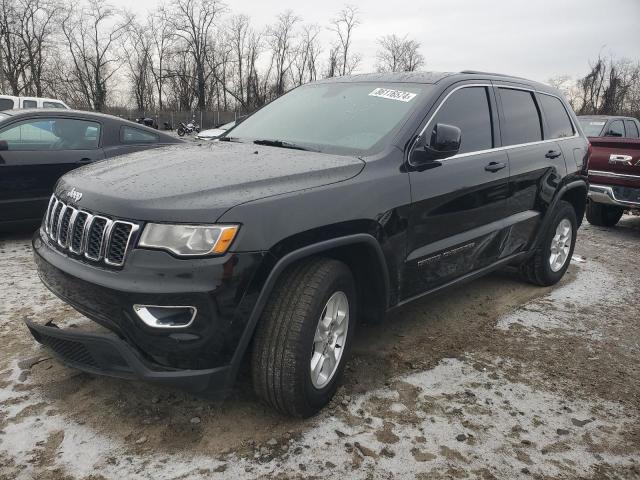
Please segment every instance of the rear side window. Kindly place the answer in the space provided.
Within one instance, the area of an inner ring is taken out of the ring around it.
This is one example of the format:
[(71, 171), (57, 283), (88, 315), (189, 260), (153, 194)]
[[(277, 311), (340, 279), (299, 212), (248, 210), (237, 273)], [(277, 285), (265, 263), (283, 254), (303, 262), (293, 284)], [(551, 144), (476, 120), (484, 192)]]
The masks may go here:
[(2, 98), (4, 99), (0, 99), (0, 111), (5, 110), (9, 110), (14, 108), (14, 101), (11, 99)]
[(157, 143), (159, 139), (157, 135), (143, 130), (126, 126), (122, 126), (120, 132), (120, 137), (121, 143), (131, 144), (148, 143)]
[(542, 140), (542, 132), (540, 116), (534, 99), (533, 92), (522, 90), (503, 88), (499, 89), (504, 115), (504, 124), (501, 124), (502, 137), (504, 146), (514, 145), (534, 142)]
[(566, 110), (560, 99), (549, 95), (541, 94), (538, 97), (547, 122), (548, 131), (545, 137), (548, 139), (555, 139), (559, 138), (570, 137), (574, 135), (572, 123)]
[(606, 131), (605, 136), (621, 137), (625, 137), (624, 125), (622, 120), (613, 120), (610, 124)]
[(7, 141), (8, 151), (40, 151), (63, 150), (88, 150), (98, 148), (100, 132), (100, 123), (73, 119), (39, 119), (26, 120), (10, 126), (0, 132), (0, 140)]
[(491, 117), (488, 94), (486, 87), (466, 87), (454, 92), (445, 102), (436, 115), (432, 127), (439, 123), (457, 126), (462, 132), (460, 153), (464, 153), (489, 149), (493, 147), (493, 139)]
[(66, 109), (66, 108), (62, 103), (56, 102), (47, 101), (43, 101), (43, 108), (51, 108)]
[(23, 108), (36, 108), (37, 106), (37, 101), (33, 100), (23, 100)]
[(635, 121), (630, 120), (626, 120), (625, 123), (627, 137), (634, 138), (638, 138), (640, 137), (640, 133), (637, 125)]

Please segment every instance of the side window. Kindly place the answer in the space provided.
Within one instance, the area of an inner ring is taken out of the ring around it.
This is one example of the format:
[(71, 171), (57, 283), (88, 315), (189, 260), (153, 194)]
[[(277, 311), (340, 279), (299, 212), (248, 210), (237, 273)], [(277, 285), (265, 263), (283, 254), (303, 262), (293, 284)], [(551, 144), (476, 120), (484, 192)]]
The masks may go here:
[(98, 149), (100, 133), (100, 123), (73, 119), (40, 119), (26, 120), (10, 126), (0, 132), (0, 139), (7, 142), (8, 150), (14, 151), (80, 150)]
[(622, 120), (613, 120), (610, 124), (605, 133), (605, 136), (620, 137), (625, 137), (624, 125)]
[(504, 146), (514, 145), (539, 141), (542, 140), (542, 132), (540, 116), (534, 98), (533, 93), (529, 91), (505, 88), (499, 88), (500, 96), (504, 114), (504, 124), (501, 123), (502, 138)]
[(635, 121), (631, 120), (625, 120), (625, 124), (627, 137), (634, 138), (640, 138), (640, 133), (637, 125)]
[(14, 100), (10, 99), (2, 98), (0, 98), (0, 111), (6, 110), (10, 110), (14, 108)]
[(120, 142), (128, 144), (151, 143), (156, 143), (160, 140), (157, 135), (143, 130), (127, 126), (122, 126), (120, 130)]
[(43, 108), (51, 108), (66, 109), (66, 107), (62, 104), (58, 102), (47, 101), (43, 101)]
[(569, 137), (573, 136), (574, 132), (571, 120), (565, 108), (560, 99), (549, 95), (541, 94), (538, 97), (547, 122), (548, 130), (547, 134), (544, 138), (551, 139)]
[(23, 108), (36, 108), (37, 106), (37, 101), (33, 100), (23, 100)]
[(493, 138), (490, 107), (488, 93), (486, 87), (466, 87), (455, 92), (447, 99), (438, 112), (431, 126), (441, 123), (455, 126), (461, 129), (461, 147), (458, 153), (465, 153), (493, 148)]

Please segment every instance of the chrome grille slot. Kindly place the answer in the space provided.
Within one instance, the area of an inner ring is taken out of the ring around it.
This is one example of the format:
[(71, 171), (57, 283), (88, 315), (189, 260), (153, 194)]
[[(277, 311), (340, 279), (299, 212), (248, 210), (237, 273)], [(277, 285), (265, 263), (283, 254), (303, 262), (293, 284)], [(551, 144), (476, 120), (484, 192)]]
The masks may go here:
[(48, 206), (43, 225), (46, 235), (50, 237), (54, 246), (86, 260), (94, 262), (102, 262), (111, 266), (119, 266), (123, 265), (133, 237), (139, 227), (135, 223), (119, 220), (115, 220), (78, 209), (64, 203), (53, 195)]
[(85, 257), (91, 260), (95, 260), (96, 261), (100, 259), (102, 250), (102, 245), (104, 240), (106, 227), (109, 221), (107, 218), (95, 216), (91, 223), (87, 237), (85, 253)]

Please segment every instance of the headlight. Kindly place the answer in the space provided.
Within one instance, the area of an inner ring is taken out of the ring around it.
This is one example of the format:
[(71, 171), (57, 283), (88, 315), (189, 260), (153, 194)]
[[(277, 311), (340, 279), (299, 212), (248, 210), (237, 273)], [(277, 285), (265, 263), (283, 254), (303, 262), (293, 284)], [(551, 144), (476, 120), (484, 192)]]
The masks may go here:
[(166, 250), (180, 256), (199, 256), (225, 253), (231, 244), (239, 228), (239, 225), (184, 225), (178, 224), (174, 225), (149, 223), (145, 227), (139, 242), (140, 247), (155, 249)]

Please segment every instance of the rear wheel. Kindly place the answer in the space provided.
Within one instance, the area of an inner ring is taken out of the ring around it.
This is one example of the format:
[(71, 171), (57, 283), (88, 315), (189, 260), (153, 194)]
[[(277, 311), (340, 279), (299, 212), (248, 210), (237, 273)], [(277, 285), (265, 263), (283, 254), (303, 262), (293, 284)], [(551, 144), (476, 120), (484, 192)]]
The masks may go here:
[(185, 135), (185, 130), (181, 127), (180, 126), (177, 130), (177, 135), (181, 137)]
[(521, 276), (527, 281), (536, 285), (549, 286), (558, 282), (567, 270), (575, 245), (577, 230), (577, 224), (575, 211), (572, 205), (565, 201), (560, 201), (554, 213), (548, 228), (544, 233), (539, 245), (532, 257), (527, 260), (520, 268)]
[(587, 205), (586, 216), (589, 223), (598, 226), (612, 227), (616, 225), (622, 216), (624, 212), (623, 208), (611, 205), (607, 205), (596, 203), (590, 200)]
[(294, 265), (281, 276), (270, 297), (257, 328), (252, 355), (252, 377), (255, 391), (265, 402), (283, 413), (298, 417), (310, 417), (329, 402), (335, 392), (349, 352), (356, 321), (356, 290), (351, 272), (345, 264), (336, 260), (324, 258), (313, 258)]

